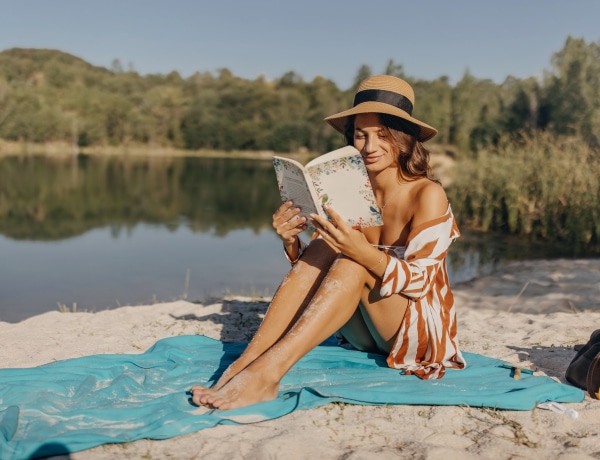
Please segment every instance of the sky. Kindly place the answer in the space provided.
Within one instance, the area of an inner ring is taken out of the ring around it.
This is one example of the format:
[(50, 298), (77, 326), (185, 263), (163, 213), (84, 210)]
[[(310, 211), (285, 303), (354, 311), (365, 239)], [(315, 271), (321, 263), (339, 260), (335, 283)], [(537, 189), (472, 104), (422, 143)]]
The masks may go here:
[(374, 74), (383, 73), (390, 59), (403, 66), (406, 76), (429, 81), (446, 75), (453, 85), (468, 71), (477, 78), (488, 78), (499, 84), (508, 76), (523, 78), (542, 75), (545, 70), (551, 70), (551, 56), (562, 49), (568, 36), (600, 43), (600, 0), (369, 0), (211, 0), (0, 0), (0, 51), (14, 47), (57, 49), (77, 56), (92, 64), (109, 68), (117, 58), (125, 69), (132, 68), (141, 74), (166, 74), (175, 70), (185, 78), (198, 71), (216, 73), (225, 67), (235, 75), (246, 79), (265, 78), (273, 81), (291, 70), (308, 82), (317, 76), (333, 80), (341, 90), (352, 86), (361, 65), (368, 65)]

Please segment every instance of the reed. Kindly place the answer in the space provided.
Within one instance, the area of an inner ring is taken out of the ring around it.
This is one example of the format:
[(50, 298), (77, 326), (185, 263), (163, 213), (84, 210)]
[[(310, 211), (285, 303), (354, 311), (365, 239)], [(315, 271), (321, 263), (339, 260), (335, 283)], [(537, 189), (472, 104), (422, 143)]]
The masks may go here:
[(457, 162), (452, 183), (447, 191), (460, 224), (486, 231), (495, 230), (562, 245), (569, 248), (573, 255), (582, 255), (600, 252), (600, 154), (580, 139), (554, 136), (544, 133), (539, 133), (532, 136), (523, 136), (518, 141), (502, 138), (495, 148), (478, 152), (474, 158), (462, 158)]

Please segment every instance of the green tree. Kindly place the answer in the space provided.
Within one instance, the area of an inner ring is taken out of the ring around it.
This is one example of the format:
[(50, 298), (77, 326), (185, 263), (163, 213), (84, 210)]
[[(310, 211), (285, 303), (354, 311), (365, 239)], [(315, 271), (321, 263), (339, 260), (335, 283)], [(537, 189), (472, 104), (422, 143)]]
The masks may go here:
[(421, 80), (412, 83), (415, 93), (415, 104), (413, 115), (420, 119), (424, 120), (439, 131), (434, 140), (434, 142), (444, 144), (450, 144), (451, 140), (450, 135), (452, 123), (453, 107), (452, 88), (449, 83), (447, 77), (441, 77), (430, 82)]
[(526, 133), (531, 136), (538, 128), (541, 90), (538, 80), (532, 77), (524, 80), (517, 79), (513, 77), (509, 77), (502, 85), (502, 94), (503, 109), (500, 116), (503, 131), (511, 136), (520, 136), (521, 133)]
[(353, 93), (340, 91), (333, 81), (320, 77), (316, 77), (311, 83), (305, 86), (303, 93), (308, 100), (308, 109), (306, 120), (311, 126), (311, 136), (308, 147), (312, 151), (322, 153), (336, 149), (344, 145), (345, 141), (342, 135), (338, 133), (327, 124), (324, 120), (325, 117), (345, 109), (352, 103), (353, 97)]
[(452, 90), (452, 122), (449, 132), (450, 142), (458, 147), (460, 151), (471, 152), (476, 150), (479, 145), (486, 145), (499, 135), (498, 117), (501, 110), (501, 93), (498, 87), (490, 80), (478, 80), (467, 70), (462, 78)]
[(371, 67), (363, 63), (359, 69), (355, 77), (352, 85), (349, 91), (354, 94), (356, 91), (360, 83), (367, 78), (373, 75)]
[(600, 43), (587, 43), (582, 39), (568, 37), (562, 50), (553, 55), (552, 62), (552, 70), (546, 76), (543, 104), (542, 122), (545, 127), (559, 134), (575, 135), (581, 136), (593, 145), (600, 145)]
[(402, 64), (396, 64), (393, 59), (389, 59), (385, 69), (384, 74), (397, 77), (406, 80), (407, 77), (406, 77), (403, 66)]

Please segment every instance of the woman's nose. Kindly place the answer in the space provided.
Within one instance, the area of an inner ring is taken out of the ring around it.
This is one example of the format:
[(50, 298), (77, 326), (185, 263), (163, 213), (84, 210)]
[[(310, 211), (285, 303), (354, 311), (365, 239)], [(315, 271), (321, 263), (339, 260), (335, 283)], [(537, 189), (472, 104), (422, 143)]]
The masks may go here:
[(378, 146), (378, 138), (375, 136), (367, 136), (365, 144), (365, 150), (368, 152), (373, 152), (377, 150)]

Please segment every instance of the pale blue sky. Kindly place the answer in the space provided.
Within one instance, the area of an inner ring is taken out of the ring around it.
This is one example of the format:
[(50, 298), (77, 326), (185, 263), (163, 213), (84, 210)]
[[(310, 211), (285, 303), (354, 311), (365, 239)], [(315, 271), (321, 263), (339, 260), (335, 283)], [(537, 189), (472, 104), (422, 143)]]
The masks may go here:
[(367, 63), (375, 73), (382, 72), (390, 58), (403, 65), (407, 75), (429, 80), (446, 74), (454, 84), (468, 68), (476, 78), (490, 78), (499, 84), (509, 75), (521, 78), (539, 75), (550, 66), (551, 55), (562, 48), (568, 35), (596, 42), (600, 40), (600, 0), (421, 0), (374, 0), (361, 2), (354, 0), (195, 0), (96, 0), (0, 0), (0, 50), (16, 47), (51, 48), (71, 53), (93, 64), (109, 67), (114, 59), (119, 59), (126, 69), (130, 62), (139, 73), (166, 73), (177, 69), (185, 78), (196, 71), (213, 72), (225, 67), (240, 77), (252, 79), (262, 75), (271, 80), (293, 70), (308, 82), (318, 75), (334, 80), (342, 90), (350, 86), (360, 66)]

